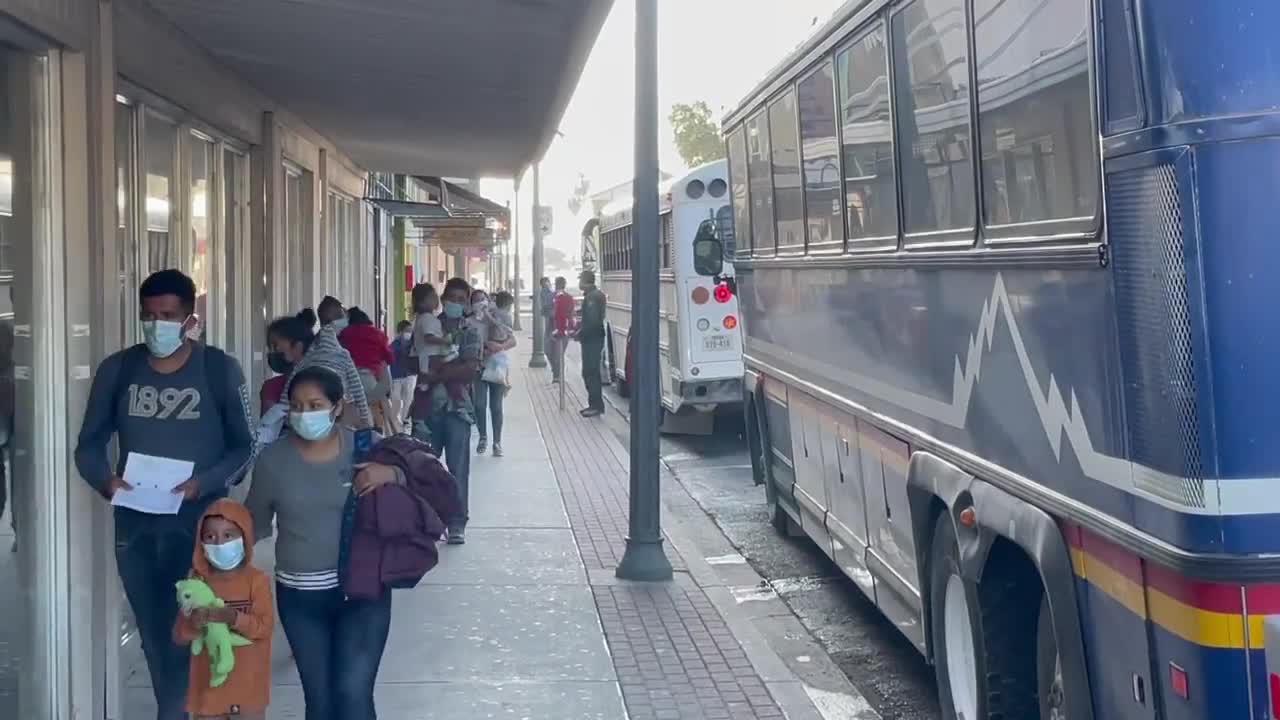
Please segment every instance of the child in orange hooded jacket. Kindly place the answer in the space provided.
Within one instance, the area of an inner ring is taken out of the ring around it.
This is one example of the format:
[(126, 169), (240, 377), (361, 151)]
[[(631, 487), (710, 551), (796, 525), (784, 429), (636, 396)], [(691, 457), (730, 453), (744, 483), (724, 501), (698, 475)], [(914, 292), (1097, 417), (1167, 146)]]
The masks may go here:
[(251, 515), (243, 505), (227, 498), (213, 502), (204, 514), (197, 529), (199, 541), (194, 552), (190, 576), (202, 579), (225, 604), (225, 608), (193, 611), (189, 617), (179, 614), (174, 630), (175, 642), (188, 646), (209, 622), (224, 622), (235, 632), (252, 641), (251, 645), (235, 648), (235, 667), (224, 684), (216, 688), (210, 687), (210, 669), (207, 654), (194, 657), (191, 661), (186, 709), (195, 720), (263, 720), (269, 703), (271, 676), (271, 642), (274, 620), (271, 584), (267, 574), (252, 565), (252, 550), (255, 537)]

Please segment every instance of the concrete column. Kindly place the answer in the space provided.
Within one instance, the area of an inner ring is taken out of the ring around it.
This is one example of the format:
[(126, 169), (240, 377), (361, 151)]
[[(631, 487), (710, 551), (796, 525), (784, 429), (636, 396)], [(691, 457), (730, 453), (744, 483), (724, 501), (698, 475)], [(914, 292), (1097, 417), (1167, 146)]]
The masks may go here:
[(533, 168), (533, 236), (532, 269), (530, 281), (533, 298), (532, 333), (532, 353), (529, 368), (544, 368), (548, 363), (543, 347), (545, 338), (544, 323), (539, 282), (544, 270), (544, 241), (542, 225), (539, 221), (537, 215), (540, 204), (540, 163), (534, 163)]

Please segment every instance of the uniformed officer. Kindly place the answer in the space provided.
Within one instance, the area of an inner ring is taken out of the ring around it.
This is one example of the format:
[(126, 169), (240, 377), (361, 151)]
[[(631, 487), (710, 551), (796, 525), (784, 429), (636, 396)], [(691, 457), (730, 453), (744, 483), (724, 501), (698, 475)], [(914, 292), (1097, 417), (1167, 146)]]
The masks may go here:
[(581, 411), (583, 417), (594, 417), (602, 415), (605, 411), (602, 390), (602, 380), (601, 363), (606, 335), (605, 321), (606, 315), (606, 296), (596, 285), (595, 272), (586, 269), (580, 275), (579, 289), (583, 292), (581, 322), (576, 337), (582, 345), (582, 367), (584, 383), (588, 397), (588, 406)]

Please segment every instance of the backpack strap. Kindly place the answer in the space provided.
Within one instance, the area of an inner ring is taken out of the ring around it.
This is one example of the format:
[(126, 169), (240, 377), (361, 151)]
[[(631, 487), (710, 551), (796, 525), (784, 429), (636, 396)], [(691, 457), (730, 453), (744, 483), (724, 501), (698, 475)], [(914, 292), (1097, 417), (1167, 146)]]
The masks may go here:
[[(205, 379), (222, 421), (225, 423), (233, 409), (228, 407), (227, 388), (228, 366), (228, 356), (223, 350), (209, 345), (204, 345), (204, 357)], [(234, 412), (242, 412), (238, 407)]]
[[(229, 412), (226, 386), (228, 371), (228, 358), (225, 352), (215, 347), (203, 345), (205, 380), (221, 419), (225, 422)], [(137, 344), (122, 351), (122, 356), (113, 397), (116, 403), (127, 390), (128, 384), (147, 360), (149, 352), (145, 344)]]

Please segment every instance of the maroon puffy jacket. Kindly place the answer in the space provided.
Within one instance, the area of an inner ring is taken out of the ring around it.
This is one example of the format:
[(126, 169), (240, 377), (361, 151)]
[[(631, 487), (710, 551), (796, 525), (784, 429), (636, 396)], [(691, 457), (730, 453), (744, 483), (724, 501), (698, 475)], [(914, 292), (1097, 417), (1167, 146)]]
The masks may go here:
[(443, 518), (451, 517), (458, 512), (459, 505), (455, 480), (442, 463), (430, 452), (426, 445), (405, 436), (396, 436), (382, 441), (371, 450), (366, 460), (399, 468), (405, 478), (405, 485), (387, 485), (356, 500), (343, 581), (344, 594), (357, 599), (377, 599), (386, 588), (413, 588), (438, 562), (437, 544), (446, 528)]

